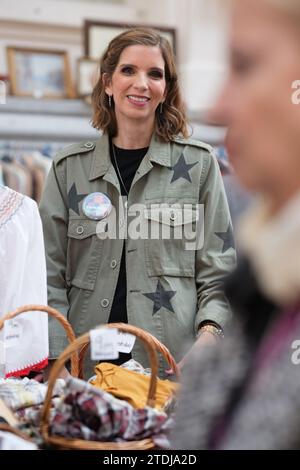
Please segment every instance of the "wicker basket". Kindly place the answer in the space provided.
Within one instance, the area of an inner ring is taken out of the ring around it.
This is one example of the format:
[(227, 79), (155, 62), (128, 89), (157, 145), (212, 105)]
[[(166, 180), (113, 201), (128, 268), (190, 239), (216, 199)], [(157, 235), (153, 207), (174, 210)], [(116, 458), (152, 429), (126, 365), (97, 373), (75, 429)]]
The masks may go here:
[[(173, 371), (176, 376), (180, 378), (180, 372), (176, 362), (167, 347), (163, 344), (155, 337), (149, 333), (143, 330), (147, 335), (148, 341), (152, 341), (154, 346), (158, 352), (162, 354), (162, 355), (166, 360), (168, 364)], [(79, 373), (78, 377), (83, 380), (84, 361), (86, 352), (89, 347), (89, 343), (87, 343), (81, 347), (79, 355)], [(118, 323), (111, 323), (110, 326), (116, 328), (117, 328), (122, 324)]]
[(24, 433), (20, 430), (11, 426), (10, 425), (1, 423), (0, 426), (0, 431), (7, 432), (8, 432), (17, 436), (30, 443), (34, 444), (34, 441), (28, 437), (28, 435)]
[[(75, 351), (86, 349), (90, 342), (90, 335), (87, 333), (78, 338), (71, 344), (67, 347), (54, 364), (50, 374), (47, 394), (45, 400), (41, 418), (41, 430), (44, 440), (48, 443), (60, 448), (66, 449), (89, 450), (145, 450), (153, 448), (155, 446), (151, 438), (122, 443), (112, 442), (89, 441), (81, 439), (75, 439), (58, 436), (49, 435), (49, 419), (52, 391), (58, 375), (65, 363)], [(120, 323), (109, 323), (111, 324), (101, 325), (101, 328), (116, 328), (122, 332), (133, 334), (142, 341), (148, 354), (151, 367), (151, 375), (147, 401), (146, 405), (153, 407), (155, 404), (156, 386), (157, 382), (158, 362), (156, 351), (158, 349), (164, 356), (170, 365), (177, 371), (177, 367), (175, 361), (167, 349), (157, 340), (151, 335), (145, 331), (141, 329), (131, 325)]]
[[(12, 319), (21, 314), (28, 312), (46, 312), (50, 316), (56, 318), (60, 323), (63, 327), (66, 333), (69, 343), (74, 342), (76, 338), (73, 330), (70, 324), (66, 319), (60, 312), (53, 308), (48, 306), (38, 305), (27, 305), (18, 308), (15, 310), (4, 315), (0, 320), (0, 331), (4, 325), (4, 321)], [(77, 377), (79, 372), (79, 356), (77, 351), (72, 354), (71, 359), (71, 375)]]

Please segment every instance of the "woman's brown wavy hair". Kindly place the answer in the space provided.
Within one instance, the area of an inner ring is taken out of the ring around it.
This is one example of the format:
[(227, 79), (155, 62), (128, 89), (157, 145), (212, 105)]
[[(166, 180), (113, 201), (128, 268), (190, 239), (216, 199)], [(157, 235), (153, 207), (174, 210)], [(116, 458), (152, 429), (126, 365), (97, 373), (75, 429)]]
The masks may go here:
[(100, 61), (100, 77), (93, 91), (92, 96), (93, 115), (92, 122), (93, 127), (104, 132), (113, 137), (117, 134), (117, 123), (114, 108), (113, 99), (111, 107), (109, 106), (108, 97), (105, 91), (103, 76), (106, 73), (108, 80), (111, 79), (119, 61), (120, 55), (126, 47), (134, 45), (157, 46), (160, 48), (165, 64), (165, 75), (167, 91), (161, 114), (158, 106), (156, 111), (155, 128), (156, 134), (164, 141), (169, 141), (176, 136), (180, 135), (184, 137), (188, 137), (187, 122), (186, 115), (179, 88), (178, 79), (173, 52), (169, 42), (156, 31), (149, 28), (133, 28), (126, 31), (115, 37), (109, 44)]

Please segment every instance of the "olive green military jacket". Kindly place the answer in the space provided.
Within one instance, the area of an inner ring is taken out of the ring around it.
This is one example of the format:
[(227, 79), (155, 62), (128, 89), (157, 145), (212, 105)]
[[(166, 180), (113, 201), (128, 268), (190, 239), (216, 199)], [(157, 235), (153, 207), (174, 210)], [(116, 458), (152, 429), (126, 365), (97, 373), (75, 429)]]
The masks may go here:
[[(123, 247), (125, 242), (127, 286), (127, 304), (128, 322), (149, 331), (168, 347), (176, 360), (180, 360), (193, 341), (200, 324), (208, 320), (216, 322), (223, 327), (230, 317), (230, 310), (222, 289), (223, 278), (235, 267), (235, 254), (229, 210), (218, 165), (210, 146), (194, 140), (176, 139), (168, 143), (163, 143), (154, 135), (147, 153), (143, 159), (132, 183), (127, 203), (120, 199), (120, 187), (117, 175), (110, 160), (108, 136), (102, 135), (98, 141), (72, 145), (57, 154), (47, 180), (40, 207), (45, 239), (48, 279), (48, 303), (64, 314), (72, 325), (76, 335), (80, 335), (98, 325), (108, 321), (117, 283)], [(105, 193), (110, 199), (114, 209), (107, 219), (115, 217), (116, 229), (125, 228), (129, 231), (129, 222), (133, 220), (134, 236), (110, 236), (105, 239), (105, 232), (111, 231), (105, 221), (92, 220), (83, 211), (82, 205), (86, 196), (95, 192)], [(186, 249), (186, 240), (136, 236), (141, 220), (153, 225), (154, 231), (162, 225), (171, 232), (189, 226), (195, 227), (197, 221), (198, 203), (204, 206), (204, 233), (195, 244)], [(56, 358), (66, 345), (66, 335), (57, 323), (50, 321), (50, 357)], [(133, 357), (144, 365), (149, 363), (142, 347), (137, 340), (132, 353)], [(162, 376), (166, 366), (160, 358), (160, 372)], [(133, 206), (135, 217), (139, 212), (139, 219), (133, 218), (130, 211)], [(186, 213), (183, 218), (182, 211), (186, 206)]]

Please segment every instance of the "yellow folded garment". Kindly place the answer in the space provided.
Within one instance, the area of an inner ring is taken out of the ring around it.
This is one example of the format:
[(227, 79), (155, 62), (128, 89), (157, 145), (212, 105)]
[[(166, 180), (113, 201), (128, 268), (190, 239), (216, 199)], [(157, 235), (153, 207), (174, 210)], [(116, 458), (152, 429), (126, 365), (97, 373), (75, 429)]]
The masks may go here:
[[(144, 408), (146, 404), (150, 381), (150, 376), (146, 376), (109, 363), (100, 363), (95, 368), (96, 378), (90, 382), (93, 385), (100, 388), (116, 397), (129, 403), (135, 408)], [(168, 380), (157, 379), (156, 399), (155, 408), (162, 409), (170, 398), (178, 389), (178, 384), (175, 383)]]

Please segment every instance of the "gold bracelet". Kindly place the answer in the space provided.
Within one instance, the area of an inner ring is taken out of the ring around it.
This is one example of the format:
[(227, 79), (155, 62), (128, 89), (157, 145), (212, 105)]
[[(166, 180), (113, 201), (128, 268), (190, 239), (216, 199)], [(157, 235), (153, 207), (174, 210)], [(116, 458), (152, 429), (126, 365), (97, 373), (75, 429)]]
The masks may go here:
[(198, 332), (196, 336), (197, 338), (201, 336), (202, 333), (207, 332), (208, 332), (219, 338), (224, 338), (223, 330), (214, 325), (210, 324), (206, 324), (199, 328)]

